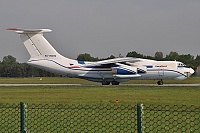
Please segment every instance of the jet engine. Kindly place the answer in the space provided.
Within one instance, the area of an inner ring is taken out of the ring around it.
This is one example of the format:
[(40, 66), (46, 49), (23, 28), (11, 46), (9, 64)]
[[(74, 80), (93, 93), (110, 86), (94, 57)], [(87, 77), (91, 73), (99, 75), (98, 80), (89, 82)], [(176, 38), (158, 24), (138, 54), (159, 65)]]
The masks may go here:
[(148, 72), (147, 71), (147, 70), (146, 66), (139, 66), (137, 69), (137, 73), (140, 74)]
[(112, 67), (112, 71), (113, 75), (119, 75), (117, 74), (122, 75), (132, 75), (137, 74), (137, 68), (136, 67), (128, 66), (125, 66), (121, 67)]

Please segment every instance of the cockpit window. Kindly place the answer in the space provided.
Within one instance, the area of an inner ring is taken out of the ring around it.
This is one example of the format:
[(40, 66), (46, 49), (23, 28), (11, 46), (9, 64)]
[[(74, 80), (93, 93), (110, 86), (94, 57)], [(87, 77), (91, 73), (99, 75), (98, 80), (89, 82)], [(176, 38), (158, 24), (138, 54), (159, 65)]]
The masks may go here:
[(181, 63), (181, 66), (187, 66), (185, 64)]
[(182, 63), (178, 63), (178, 65), (177, 63), (178, 67), (188, 67), (186, 65)]

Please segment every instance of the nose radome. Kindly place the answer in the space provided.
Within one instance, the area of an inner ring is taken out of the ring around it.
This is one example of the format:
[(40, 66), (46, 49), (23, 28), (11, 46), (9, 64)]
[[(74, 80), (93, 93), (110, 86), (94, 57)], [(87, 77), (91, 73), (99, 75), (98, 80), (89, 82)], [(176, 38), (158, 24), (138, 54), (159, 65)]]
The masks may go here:
[(193, 74), (195, 72), (191, 67), (190, 69), (190, 73)]

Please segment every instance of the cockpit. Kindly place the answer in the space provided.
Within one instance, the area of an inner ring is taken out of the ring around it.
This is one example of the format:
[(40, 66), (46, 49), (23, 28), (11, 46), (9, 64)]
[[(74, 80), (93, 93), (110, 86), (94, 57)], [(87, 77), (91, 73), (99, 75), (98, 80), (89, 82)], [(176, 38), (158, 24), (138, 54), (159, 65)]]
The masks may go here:
[(182, 75), (178, 77), (174, 78), (177, 80), (182, 80), (190, 76), (194, 73), (194, 70), (191, 68), (187, 66), (183, 63), (181, 62), (177, 62), (177, 69)]
[(187, 67), (184, 63), (178, 62), (177, 65), (177, 67)]

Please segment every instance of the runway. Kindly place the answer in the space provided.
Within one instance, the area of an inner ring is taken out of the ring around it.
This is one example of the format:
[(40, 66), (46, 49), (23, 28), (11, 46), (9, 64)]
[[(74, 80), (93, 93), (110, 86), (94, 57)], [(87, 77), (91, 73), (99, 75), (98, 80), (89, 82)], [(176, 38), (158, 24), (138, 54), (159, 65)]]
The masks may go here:
[[(12, 87), (17, 86), (103, 86), (100, 84), (0, 84), (0, 86), (14, 86)], [(200, 86), (200, 84), (166, 84), (162, 85), (152, 84), (121, 84), (118, 86), (161, 86), (159, 87), (166, 86)], [(113, 85), (109, 85), (107, 86), (111, 86)]]

